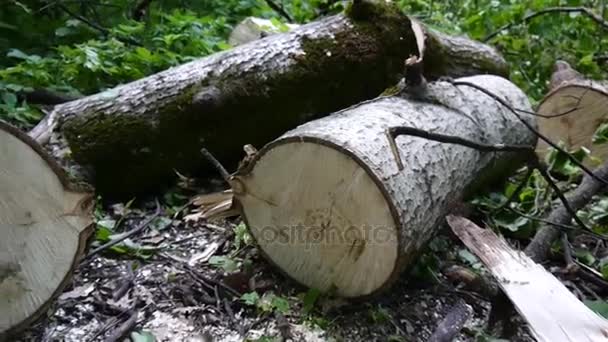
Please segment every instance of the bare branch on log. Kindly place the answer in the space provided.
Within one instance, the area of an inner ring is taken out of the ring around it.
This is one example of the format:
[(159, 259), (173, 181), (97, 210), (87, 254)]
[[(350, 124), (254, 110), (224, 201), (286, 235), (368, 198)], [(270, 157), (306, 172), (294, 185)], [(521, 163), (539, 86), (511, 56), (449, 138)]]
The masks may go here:
[(584, 7), (549, 7), (533, 13), (527, 15), (520, 20), (506, 24), (501, 27), (484, 38), (482, 42), (487, 42), (495, 37), (503, 31), (509, 29), (514, 26), (527, 22), (535, 18), (546, 14), (557, 13), (580, 13), (588, 17), (594, 21), (605, 29), (608, 29), (608, 22), (588, 8)]
[(293, 20), (292, 16), (288, 13), (282, 5), (280, 5), (276, 4), (273, 0), (265, 0), (266, 4), (272, 9), (280, 15), (286, 20), (291, 23)]
[(230, 174), (228, 172), (224, 167), (206, 148), (202, 148), (201, 153), (205, 158), (218, 172), (227, 183), (229, 183), (230, 178)]
[(608, 181), (604, 177), (600, 177), (596, 175), (587, 167), (571, 154), (552, 141), (530, 124), (522, 118), (518, 111), (503, 99), (483, 87), (470, 82), (462, 81), (455, 81), (451, 84), (468, 86), (478, 90), (489, 96), (504, 106), (517, 117), (517, 119), (538, 136), (542, 140), (560, 152), (565, 154), (571, 162), (583, 170), (586, 174), (607, 185), (608, 185)]
[[(608, 236), (604, 236), (596, 233), (583, 222), (576, 214), (576, 210), (572, 208), (567, 199), (553, 180), (547, 171), (544, 165), (541, 164), (534, 153), (534, 147), (530, 146), (497, 144), (492, 145), (475, 142), (460, 137), (433, 133), (415, 128), (401, 126), (387, 129), (386, 134), (389, 139), (389, 145), (399, 168), (399, 170), (403, 170), (403, 164), (400, 157), (396, 143), (395, 138), (400, 135), (406, 135), (419, 137), (438, 142), (455, 144), (472, 148), (484, 152), (525, 152), (528, 156), (528, 161), (530, 168), (537, 169), (542, 176), (556, 193), (564, 208), (580, 227), (583, 231), (587, 233), (608, 241)], [(558, 228), (563, 228), (563, 224), (556, 222), (555, 226)]]

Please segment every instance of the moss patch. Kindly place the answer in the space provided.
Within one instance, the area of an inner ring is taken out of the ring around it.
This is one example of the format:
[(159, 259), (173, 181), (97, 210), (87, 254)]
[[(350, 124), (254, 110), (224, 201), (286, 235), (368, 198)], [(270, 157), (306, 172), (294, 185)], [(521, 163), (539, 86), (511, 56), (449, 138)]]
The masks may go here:
[[(231, 170), (235, 169), (238, 160), (243, 157), (242, 146), (248, 142), (259, 148), (297, 125), (379, 95), (384, 89), (397, 83), (405, 58), (416, 50), (408, 18), (398, 12), (377, 10), (370, 19), (355, 20), (348, 17), (339, 19), (345, 21), (339, 29), (299, 37), (301, 50), (291, 56), (291, 66), (277, 70), (261, 65), (244, 71), (237, 67), (202, 83), (194, 84), (164, 108), (149, 108), (144, 116), (139, 117), (126, 113), (94, 113), (71, 120), (63, 127), (76, 161), (92, 165), (96, 171), (96, 186), (101, 192), (118, 190), (127, 193), (157, 187), (160, 181), (174, 175), (173, 170), (187, 173), (200, 167), (202, 162), (199, 151), (203, 145)], [(214, 89), (206, 95), (203, 104), (192, 103), (196, 94), (207, 89)]]

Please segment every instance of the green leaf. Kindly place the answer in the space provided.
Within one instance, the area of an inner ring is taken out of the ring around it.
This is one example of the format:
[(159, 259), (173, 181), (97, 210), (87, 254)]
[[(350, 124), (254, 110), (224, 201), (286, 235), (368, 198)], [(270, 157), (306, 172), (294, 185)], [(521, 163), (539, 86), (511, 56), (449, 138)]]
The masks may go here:
[(72, 31), (70, 28), (66, 27), (61, 27), (55, 30), (55, 35), (59, 37), (63, 37), (69, 35)]
[(466, 249), (461, 249), (458, 251), (458, 255), (460, 259), (472, 265), (473, 264), (475, 264), (479, 262), (479, 259), (473, 254)]
[(583, 263), (589, 266), (593, 265), (595, 263), (596, 259), (593, 255), (589, 250), (582, 249), (578, 249), (574, 252), (578, 260)]
[(231, 273), (235, 272), (239, 270), (238, 264), (234, 259), (224, 256), (213, 256), (209, 259), (209, 263), (213, 266), (221, 268), (225, 271), (229, 273)]
[(260, 299), (259, 295), (255, 292), (250, 292), (242, 295), (240, 299), (247, 305), (253, 306), (257, 306), (258, 303)]
[(608, 123), (603, 123), (598, 126), (598, 127), (595, 132), (592, 139), (593, 144), (602, 144), (608, 141)]
[(311, 312), (320, 296), (321, 293), (318, 289), (312, 288), (306, 292), (304, 297), (303, 300), (303, 310), (306, 314), (307, 313)]
[(7, 57), (9, 57), (26, 60), (29, 59), (30, 56), (18, 49), (10, 49), (8, 53), (7, 52)]
[(153, 229), (156, 230), (163, 230), (170, 227), (173, 220), (167, 217), (162, 216), (156, 217), (158, 218), (153, 219), (149, 226)]
[(103, 219), (98, 221), (97, 222), (97, 226), (105, 228), (109, 230), (113, 230), (116, 226), (116, 220), (110, 219)]
[(15, 107), (18, 101), (17, 97), (14, 93), (10, 92), (2, 92), (1, 97), (3, 102), (10, 107), (13, 108)]
[(608, 304), (606, 301), (602, 300), (584, 300), (584, 303), (592, 310), (605, 318), (608, 318)]
[(132, 342), (155, 342), (156, 340), (153, 334), (147, 331), (144, 331), (140, 332), (132, 332), (130, 336)]
[(271, 301), (271, 303), (272, 307), (278, 311), (283, 314), (285, 314), (289, 311), (290, 305), (288, 301), (282, 297), (274, 296)]

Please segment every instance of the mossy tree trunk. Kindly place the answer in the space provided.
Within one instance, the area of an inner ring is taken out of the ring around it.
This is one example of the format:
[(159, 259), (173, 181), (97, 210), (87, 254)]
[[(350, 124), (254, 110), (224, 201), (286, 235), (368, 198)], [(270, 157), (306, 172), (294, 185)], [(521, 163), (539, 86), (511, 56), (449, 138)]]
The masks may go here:
[[(398, 82), (405, 58), (418, 53), (409, 18), (391, 6), (362, 2), (345, 13), (305, 25), (287, 33), (275, 35), (179, 66), (137, 81), (91, 96), (55, 107), (45, 123), (36, 128), (32, 135), (39, 140), (54, 126), (65, 136), (77, 163), (92, 166), (96, 176), (95, 185), (100, 192), (121, 192), (128, 194), (158, 186), (159, 182), (173, 174), (173, 170), (187, 172), (199, 168), (204, 161), (198, 156), (200, 147), (205, 146), (229, 167), (242, 156), (241, 148), (245, 144), (261, 145), (301, 123), (375, 96)], [(491, 47), (462, 38), (450, 37), (428, 30), (425, 57), (427, 78), (432, 79), (445, 75), (455, 77), (483, 73), (507, 75), (505, 60)]]

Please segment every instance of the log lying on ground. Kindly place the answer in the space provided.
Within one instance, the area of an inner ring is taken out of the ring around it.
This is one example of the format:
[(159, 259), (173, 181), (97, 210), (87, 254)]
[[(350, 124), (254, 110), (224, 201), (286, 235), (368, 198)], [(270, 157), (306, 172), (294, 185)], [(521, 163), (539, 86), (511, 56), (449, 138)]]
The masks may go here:
[[(79, 163), (92, 166), (96, 174), (95, 186), (99, 192), (120, 191), (127, 193), (158, 186), (161, 180), (173, 174), (173, 170), (187, 173), (203, 164), (198, 151), (203, 145), (225, 164), (242, 156), (241, 148), (246, 142), (259, 146), (301, 123), (380, 94), (385, 89), (397, 83), (405, 59), (418, 51), (409, 18), (390, 5), (359, 1), (345, 14), (330, 17), (298, 28), (288, 33), (275, 35), (240, 46), (80, 100), (56, 106), (47, 119), (32, 131), (32, 136), (42, 140), (56, 124), (67, 139), (74, 159)], [(506, 76), (508, 72), (505, 61), (495, 50), (484, 44), (428, 30), (425, 56), (427, 79), (433, 79), (445, 75), (454, 77), (488, 73)]]
[[(418, 101), (398, 96), (381, 97), (300, 126), (267, 145), (233, 176), (231, 185), (248, 227), (265, 255), (286, 274), (304, 285), (324, 291), (335, 290), (338, 295), (349, 297), (371, 295), (388, 286), (412, 261), (454, 203), (488, 181), (502, 176), (518, 165), (518, 156), (512, 153), (485, 153), (458, 145), (440, 143), (416, 137), (402, 136), (396, 138), (399, 152), (403, 159), (404, 169), (399, 171), (385, 131), (388, 127), (409, 126), (431, 132), (458, 136), (487, 144), (500, 143), (534, 146), (537, 138), (505, 108), (478, 90), (445, 82), (434, 82), (429, 87), (433, 102)], [(501, 77), (486, 75), (461, 79), (478, 84), (502, 97), (515, 108), (530, 110), (530, 104), (521, 90)], [(533, 116), (525, 118), (531, 124), (536, 124)]]
[(515, 306), (517, 310), (528, 323), (529, 328), (536, 340), (542, 342), (565, 341), (608, 341), (608, 321), (591, 310), (580, 301), (554, 276), (521, 252), (513, 250), (505, 241), (488, 229), (483, 230), (465, 218), (450, 215), (447, 219), (449, 224), (454, 232), (473, 253), (477, 255), (496, 279), (499, 285)]
[[(558, 61), (552, 79), (550, 92), (544, 98), (538, 107), (537, 113), (544, 115), (553, 115), (561, 113), (568, 114), (552, 118), (539, 118), (539, 131), (555, 142), (563, 141), (569, 149), (576, 149), (582, 146), (589, 148), (592, 156), (605, 161), (608, 157), (608, 144), (595, 145), (592, 141), (598, 126), (608, 120), (607, 107), (608, 109), (608, 84), (595, 81), (586, 80), (565, 62)], [(540, 140), (537, 147), (538, 154), (545, 155), (549, 147), (544, 141)], [(585, 162), (589, 166), (592, 161), (589, 157)]]
[(93, 195), (74, 188), (58, 165), (31, 139), (19, 130), (0, 121), (0, 339), (1, 340), (14, 331), (24, 327), (38, 316), (45, 313), (53, 298), (62, 292), (75, 265), (83, 254), (88, 236), (93, 232), (92, 219)]

